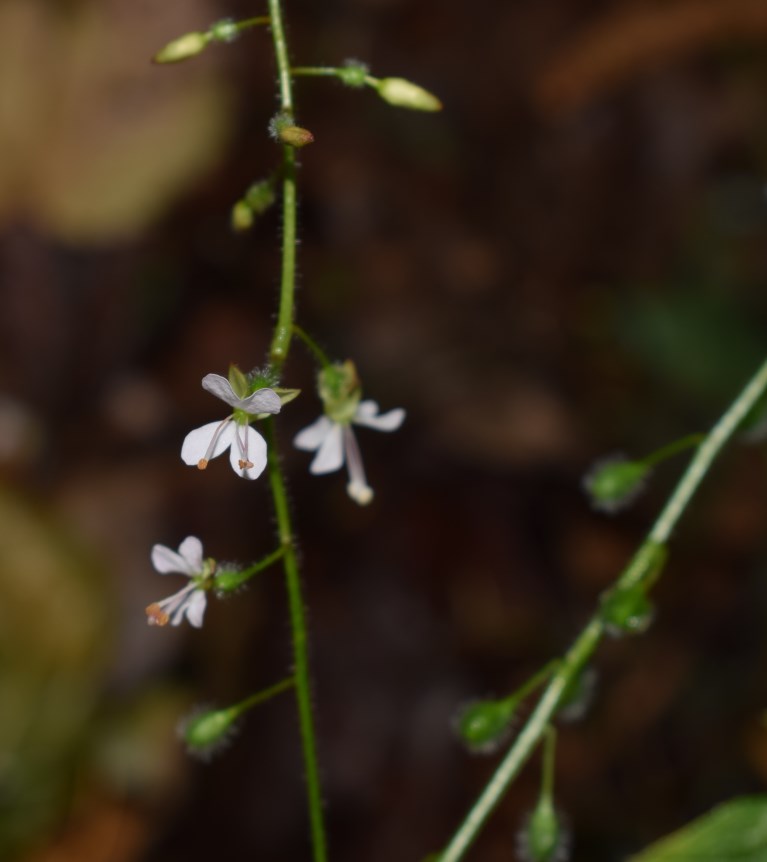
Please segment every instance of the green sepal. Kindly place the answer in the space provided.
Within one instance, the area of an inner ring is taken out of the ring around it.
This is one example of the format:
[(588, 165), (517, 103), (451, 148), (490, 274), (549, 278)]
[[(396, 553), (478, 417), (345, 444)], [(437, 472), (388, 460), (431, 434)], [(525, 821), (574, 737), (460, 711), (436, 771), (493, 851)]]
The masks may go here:
[(653, 606), (647, 597), (645, 585), (639, 584), (627, 589), (617, 588), (609, 592), (601, 600), (601, 616), (608, 629), (615, 633), (641, 634), (648, 629), (652, 621), (654, 613)]
[(340, 424), (348, 424), (352, 421), (360, 401), (362, 392), (359, 378), (354, 364), (350, 359), (342, 363), (337, 363), (322, 368), (318, 375), (318, 393), (323, 403), (325, 414), (334, 421)]
[(280, 398), (282, 406), (288, 404), (300, 395), (301, 391), (300, 389), (273, 387), (274, 391)]
[(205, 755), (226, 741), (238, 716), (238, 710), (235, 706), (223, 709), (210, 711), (201, 713), (187, 720), (183, 728), (182, 735), (190, 753)]
[(355, 88), (363, 88), (367, 82), (366, 79), (369, 73), (369, 68), (366, 64), (359, 61), (349, 59), (345, 61), (344, 66), (337, 70), (338, 76), (341, 81), (348, 86)]
[(563, 829), (549, 794), (542, 794), (526, 826), (525, 842), (528, 858), (533, 862), (551, 862), (556, 858), (563, 840)]
[(231, 364), (229, 370), (228, 379), (233, 391), (238, 398), (244, 399), (253, 391), (250, 387), (248, 376), (243, 373), (236, 364)]
[(474, 702), (463, 708), (458, 717), (456, 727), (460, 737), (470, 751), (484, 753), (493, 751), (505, 738), (518, 704), (518, 698), (512, 697), (501, 700), (491, 700)]

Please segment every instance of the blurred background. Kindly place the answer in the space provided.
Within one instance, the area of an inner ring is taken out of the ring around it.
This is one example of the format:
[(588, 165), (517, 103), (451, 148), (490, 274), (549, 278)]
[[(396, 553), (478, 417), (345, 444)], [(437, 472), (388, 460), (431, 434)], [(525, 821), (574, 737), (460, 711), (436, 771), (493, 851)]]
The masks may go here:
[[(442, 847), (490, 775), (496, 760), (466, 755), (450, 727), (457, 708), (474, 698), (504, 695), (567, 646), (649, 527), (685, 462), (664, 466), (634, 508), (612, 519), (591, 510), (579, 483), (595, 458), (618, 450), (637, 457), (689, 432), (705, 430), (763, 358), (767, 317), (767, 8), (762, 0), (545, 0), (464, 4), (451, 0), (289, 0), (286, 11), (295, 62), (335, 65), (350, 57), (368, 62), (374, 75), (405, 76), (441, 96), (446, 109), (438, 116), (410, 113), (326, 79), (298, 82), (298, 119), (317, 139), (302, 153), (299, 321), (336, 359), (354, 358), (369, 396), (409, 414), (398, 434), (358, 434), (376, 501), (362, 510), (345, 497), (345, 476), (310, 477), (307, 454), (290, 449), (290, 437), (316, 417), (311, 359), (295, 344), (285, 383), (305, 390), (279, 420), (304, 566), (324, 789), (333, 862), (417, 860)], [(219, 460), (204, 475), (181, 464), (178, 447), (188, 430), (223, 414), (199, 384), (203, 374), (262, 363), (276, 306), (280, 212), (272, 210), (245, 236), (231, 233), (228, 212), (250, 183), (268, 175), (280, 158), (265, 129), (276, 104), (270, 41), (263, 29), (176, 67), (152, 67), (148, 58), (167, 41), (224, 17), (263, 14), (265, 6), (239, 0), (2, 0), (0, 18), (0, 858), (25, 862), (165, 862), (227, 857), (300, 862), (309, 854), (296, 716), (287, 696), (250, 714), (233, 745), (205, 766), (186, 758), (174, 726), (196, 703), (226, 705), (283, 677), (291, 661), (284, 586), (274, 569), (235, 599), (210, 604), (203, 630), (147, 628), (143, 607), (176, 589), (149, 566), (150, 546), (198, 535), (218, 560), (256, 560), (274, 547), (267, 488), (235, 479)], [(643, 638), (607, 642), (596, 657), (596, 688), (586, 716), (560, 733), (556, 794), (573, 830), (573, 860), (617, 861), (729, 796), (763, 789), (765, 781), (767, 481), (762, 448), (752, 443), (730, 450), (678, 531), (666, 576), (656, 590), (657, 621)], [(515, 836), (537, 793), (538, 765), (533, 761), (493, 817), (469, 858), (491, 862), (514, 859)]]

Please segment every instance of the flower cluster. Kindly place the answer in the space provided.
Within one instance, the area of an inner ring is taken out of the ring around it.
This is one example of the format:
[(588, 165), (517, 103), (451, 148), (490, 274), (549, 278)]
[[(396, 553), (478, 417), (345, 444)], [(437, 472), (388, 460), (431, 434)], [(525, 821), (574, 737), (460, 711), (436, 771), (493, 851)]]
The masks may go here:
[[(331, 473), (346, 464), (349, 475), (347, 494), (360, 505), (367, 505), (373, 499), (373, 491), (368, 482), (352, 425), (369, 427), (381, 431), (393, 431), (401, 426), (406, 413), (401, 407), (380, 415), (376, 401), (361, 399), (361, 387), (353, 362), (340, 364), (326, 365), (319, 374), (318, 387), (324, 410), (323, 415), (295, 436), (294, 445), (299, 449), (316, 453), (310, 465), (310, 472), (315, 475)], [(245, 375), (232, 365), (228, 379), (216, 374), (207, 374), (202, 381), (203, 388), (227, 404), (233, 411), (222, 420), (211, 422), (189, 432), (182, 443), (181, 457), (185, 464), (205, 470), (211, 460), (229, 450), (230, 463), (236, 475), (249, 480), (257, 479), (267, 465), (267, 441), (250, 425), (253, 420), (279, 413), (283, 404), (295, 397), (297, 390), (281, 390), (272, 386), (268, 375), (258, 374)], [(202, 542), (197, 538), (189, 535), (175, 551), (159, 543), (152, 548), (151, 557), (154, 568), (161, 574), (176, 573), (186, 575), (191, 581), (176, 593), (145, 608), (151, 625), (178, 625), (186, 618), (192, 626), (201, 628), (207, 601), (207, 593), (212, 586), (216, 570), (215, 561), (203, 557)]]

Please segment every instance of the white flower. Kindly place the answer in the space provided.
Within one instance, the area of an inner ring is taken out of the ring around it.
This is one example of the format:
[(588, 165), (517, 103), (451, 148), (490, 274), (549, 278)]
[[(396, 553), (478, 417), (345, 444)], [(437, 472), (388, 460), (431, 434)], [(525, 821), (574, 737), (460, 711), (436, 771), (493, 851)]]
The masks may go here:
[(262, 473), (267, 463), (266, 444), (262, 436), (251, 427), (245, 414), (254, 415), (268, 413), (275, 414), (280, 411), (281, 403), (279, 396), (271, 388), (260, 388), (244, 399), (236, 395), (229, 381), (217, 374), (207, 374), (202, 381), (202, 387), (234, 408), (234, 412), (222, 421), (209, 423), (191, 431), (185, 438), (180, 455), (184, 463), (205, 470), (210, 460), (230, 448), (230, 462), (233, 470), (239, 475), (248, 479), (255, 479)]
[(151, 557), (153, 566), (160, 574), (175, 573), (183, 574), (190, 578), (190, 583), (171, 596), (158, 602), (150, 604), (146, 609), (149, 624), (164, 626), (169, 622), (174, 626), (178, 626), (185, 616), (193, 627), (201, 628), (206, 604), (206, 582), (212, 577), (215, 567), (212, 561), (204, 561), (201, 541), (197, 537), (189, 536), (181, 543), (177, 552), (163, 545), (157, 544), (152, 547)]
[(350, 423), (339, 423), (324, 415), (309, 426), (298, 433), (294, 440), (294, 446), (305, 451), (317, 451), (310, 465), (310, 472), (316, 475), (325, 474), (339, 469), (346, 463), (349, 474), (348, 495), (360, 505), (367, 505), (373, 498), (373, 491), (367, 482), (361, 456), (351, 423), (389, 432), (399, 428), (405, 417), (405, 411), (399, 407), (379, 416), (377, 402), (365, 399), (358, 405)]

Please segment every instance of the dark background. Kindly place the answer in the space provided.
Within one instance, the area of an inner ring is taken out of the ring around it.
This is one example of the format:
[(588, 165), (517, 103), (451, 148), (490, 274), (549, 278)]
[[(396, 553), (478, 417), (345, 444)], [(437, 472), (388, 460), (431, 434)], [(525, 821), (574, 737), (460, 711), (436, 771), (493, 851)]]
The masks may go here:
[[(767, 20), (763, 0), (456, 2), (388, 0), (290, 0), (286, 9), (292, 55), (300, 65), (365, 60), (374, 74), (404, 76), (438, 94), (446, 106), (439, 116), (402, 111), (330, 80), (298, 82), (298, 118), (317, 138), (301, 155), (298, 320), (335, 358), (354, 358), (368, 396), (408, 414), (398, 434), (358, 433), (376, 502), (362, 510), (345, 497), (345, 476), (313, 477), (289, 438), (317, 416), (311, 359), (295, 344), (284, 381), (305, 391), (279, 419), (304, 570), (324, 793), (333, 862), (415, 862), (445, 844), (497, 762), (464, 753), (450, 726), (459, 707), (474, 698), (505, 694), (566, 647), (646, 532), (683, 466), (683, 457), (662, 468), (636, 506), (612, 519), (591, 510), (579, 484), (594, 459), (619, 450), (637, 456), (711, 424), (762, 359), (766, 316)], [(229, 210), (248, 185), (274, 169), (280, 154), (266, 133), (275, 95), (269, 35), (261, 29), (175, 68), (151, 67), (147, 59), (168, 40), (223, 17), (262, 14), (263, 6), (207, 0), (6, 0), (0, 17), (0, 856), (27, 862), (310, 858), (296, 718), (289, 696), (252, 712), (229, 748), (205, 766), (185, 758), (173, 727), (196, 703), (225, 705), (281, 678), (290, 666), (290, 635), (281, 573), (265, 573), (239, 598), (210, 604), (202, 631), (146, 628), (144, 606), (178, 588), (151, 571), (149, 549), (195, 533), (218, 560), (251, 561), (274, 548), (268, 488), (236, 479), (222, 458), (203, 474), (182, 465), (177, 453), (187, 430), (224, 414), (198, 384), (204, 373), (261, 364), (269, 343), (279, 272), (279, 212), (276, 207), (245, 237), (229, 231)], [(560, 732), (556, 787), (573, 835), (573, 860), (617, 861), (730, 796), (762, 789), (767, 773), (765, 730), (765, 468), (760, 445), (730, 450), (681, 525), (656, 599), (657, 620), (645, 636), (606, 643), (595, 660), (597, 684), (587, 716)], [(467, 858), (493, 862), (514, 858), (516, 833), (538, 790), (535, 760), (507, 796)]]

